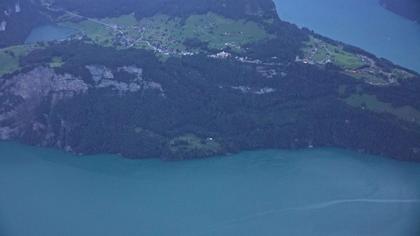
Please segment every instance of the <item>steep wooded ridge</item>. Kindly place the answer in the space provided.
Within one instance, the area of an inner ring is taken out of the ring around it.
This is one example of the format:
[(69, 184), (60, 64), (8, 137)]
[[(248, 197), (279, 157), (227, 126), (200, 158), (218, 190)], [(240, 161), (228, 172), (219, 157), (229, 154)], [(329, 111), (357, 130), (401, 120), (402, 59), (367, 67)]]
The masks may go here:
[(420, 1), (416, 0), (380, 0), (381, 4), (386, 8), (389, 10), (393, 11), (395, 13), (405, 17), (411, 20), (416, 21), (420, 24)]
[(67, 40), (44, 43), (21, 45), (22, 40), (13, 42), (11, 47), (0, 35), (0, 42), (7, 46), (0, 50), (0, 69), (0, 138), (62, 149), (79, 154), (113, 153), (132, 158), (157, 157), (171, 159), (197, 158), (263, 148), (291, 148), (340, 147), (407, 160), (420, 160), (420, 82), (418, 74), (354, 47), (340, 43), (282, 21), (278, 18), (272, 0), (187, 0), (160, 0), (156, 1), (130, 0), (118, 1), (47, 0), (26, 2), (39, 10), (35, 17), (61, 26), (76, 29), (77, 33)]

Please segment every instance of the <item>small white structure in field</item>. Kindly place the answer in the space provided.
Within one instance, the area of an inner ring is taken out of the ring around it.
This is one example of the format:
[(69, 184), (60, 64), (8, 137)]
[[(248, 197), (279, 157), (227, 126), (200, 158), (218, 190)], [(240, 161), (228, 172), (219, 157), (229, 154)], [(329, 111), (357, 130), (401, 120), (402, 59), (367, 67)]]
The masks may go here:
[(6, 31), (7, 23), (7, 22), (3, 20), (2, 22), (1, 20), (0, 27), (0, 31)]
[(21, 11), (21, 7), (19, 2), (18, 1), (15, 5), (15, 11), (16, 13), (20, 13)]

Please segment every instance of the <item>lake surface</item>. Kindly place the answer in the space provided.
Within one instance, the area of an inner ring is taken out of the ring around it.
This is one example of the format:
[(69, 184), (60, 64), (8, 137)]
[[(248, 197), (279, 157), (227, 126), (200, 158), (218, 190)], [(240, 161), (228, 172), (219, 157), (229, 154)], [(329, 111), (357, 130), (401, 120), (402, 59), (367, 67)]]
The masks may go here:
[(30, 34), (25, 41), (25, 43), (47, 42), (48, 41), (63, 40), (67, 38), (76, 33), (77, 33), (77, 30), (68, 27), (53, 25), (47, 24), (49, 25), (44, 25), (37, 27), (32, 30)]
[(228, 157), (192, 161), (166, 162), (155, 160), (130, 160), (108, 155), (77, 157), (54, 150), (30, 147), (11, 143), (0, 143), (0, 236), (80, 236), (150, 235), (157, 236), (177, 235), (184, 236), (213, 235), (246, 236), (277, 235), (318, 236), (357, 236), (361, 235), (378, 236), (418, 236), (420, 232), (420, 164), (402, 162), (335, 149), (323, 149), (296, 151), (269, 151), (247, 152)]
[(379, 0), (274, 0), (281, 18), (287, 21), (306, 27), (331, 38), (358, 46), (377, 55), (377, 56), (386, 58), (396, 63), (420, 72), (420, 24), (408, 20), (385, 9), (378, 4)]

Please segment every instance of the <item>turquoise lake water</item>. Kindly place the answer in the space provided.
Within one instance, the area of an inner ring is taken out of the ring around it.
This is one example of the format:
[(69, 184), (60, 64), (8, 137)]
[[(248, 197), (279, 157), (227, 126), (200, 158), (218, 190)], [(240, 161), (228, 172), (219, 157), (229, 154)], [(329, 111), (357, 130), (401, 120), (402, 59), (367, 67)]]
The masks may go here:
[(383, 57), (401, 65), (420, 72), (420, 24), (408, 20), (385, 9), (378, 4), (379, 0), (274, 0), (281, 18), (302, 27), (306, 27), (316, 32), (334, 39), (358, 46), (380, 57)]
[(30, 34), (25, 41), (25, 43), (29, 43), (44, 42), (58, 40), (63, 40), (69, 37), (77, 32), (76, 30), (71, 28), (54, 25), (42, 25), (42, 26), (34, 28), (31, 32)]
[(259, 236), (263, 235), (332, 236), (418, 236), (420, 232), (420, 164), (402, 162), (335, 149), (325, 149), (294, 151), (268, 151), (248, 152), (228, 157), (192, 161), (166, 162), (155, 160), (128, 160), (113, 156), (102, 155), (86, 157), (77, 157), (54, 150), (30, 147), (11, 143), (0, 143), (0, 236), (63, 236), (167, 235), (196, 236), (200, 235)]

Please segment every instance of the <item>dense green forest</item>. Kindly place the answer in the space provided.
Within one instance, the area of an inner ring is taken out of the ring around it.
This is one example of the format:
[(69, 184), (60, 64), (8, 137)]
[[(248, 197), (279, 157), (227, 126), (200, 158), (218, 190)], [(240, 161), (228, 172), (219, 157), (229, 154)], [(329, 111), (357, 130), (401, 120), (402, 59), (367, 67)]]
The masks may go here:
[[(69, 73), (79, 75), (90, 87), (96, 84), (85, 65), (104, 65), (116, 74), (121, 66), (130, 65), (142, 68), (144, 78), (162, 85), (164, 96), (157, 91), (144, 89), (134, 93), (123, 93), (107, 88), (91, 89), (86, 93), (56, 102), (53, 107), (49, 97), (44, 98), (37, 110), (35, 119), (37, 123), (46, 124), (59, 136), (48, 141), (48, 145), (66, 144), (76, 153), (96, 153), (101, 152), (120, 153), (128, 157), (142, 157), (187, 158), (200, 157), (248, 149), (271, 148), (304, 148), (314, 146), (334, 146), (367, 151), (407, 159), (418, 157), (411, 149), (420, 142), (419, 128), (413, 123), (398, 119), (389, 114), (372, 112), (348, 105), (344, 100), (353, 94), (376, 94), (384, 101), (390, 101), (397, 106), (408, 103), (420, 108), (418, 96), (415, 87), (410, 91), (396, 87), (375, 87), (340, 73), (338, 68), (323, 69), (312, 65), (299, 64), (272, 67), (282, 73), (268, 79), (258, 72), (257, 65), (246, 64), (230, 59), (223, 60), (210, 58), (204, 54), (161, 61), (148, 50), (116, 50), (75, 41), (53, 44), (46, 48), (35, 50), (20, 60), (27, 71), (49, 62), (52, 57), (60, 55), (65, 63), (54, 71), (59, 74)], [(35, 144), (44, 139), (47, 131), (29, 129), (22, 133), (21, 140)], [(269, 55), (265, 46), (253, 47), (257, 55)], [(129, 80), (131, 75), (119, 73), (119, 80)], [(266, 93), (251, 92), (261, 88), (272, 88)], [(398, 95), (400, 90), (405, 92), (404, 101)], [(418, 81), (411, 81), (412, 86), (420, 86)], [(282, 62), (287, 63), (290, 59), (284, 58)], [(251, 90), (236, 89), (240, 86)], [(9, 73), (6, 78), (15, 76)]]

